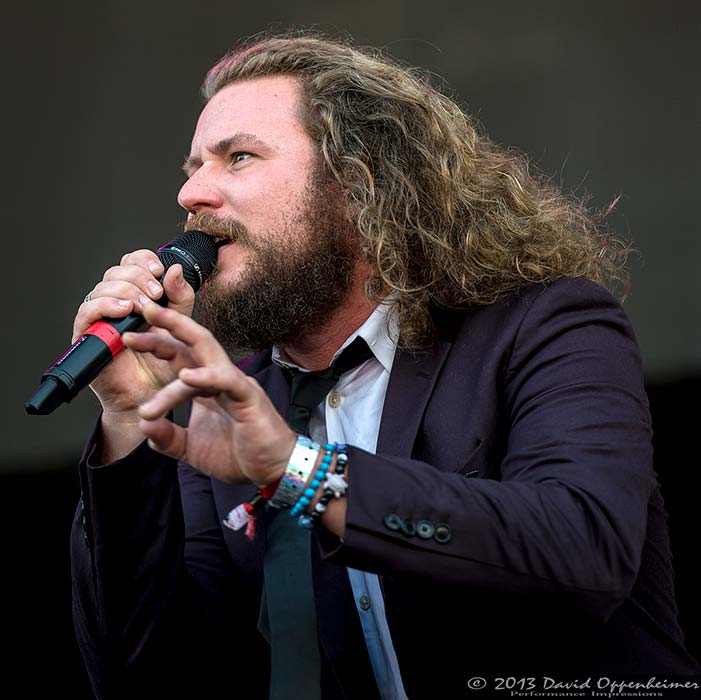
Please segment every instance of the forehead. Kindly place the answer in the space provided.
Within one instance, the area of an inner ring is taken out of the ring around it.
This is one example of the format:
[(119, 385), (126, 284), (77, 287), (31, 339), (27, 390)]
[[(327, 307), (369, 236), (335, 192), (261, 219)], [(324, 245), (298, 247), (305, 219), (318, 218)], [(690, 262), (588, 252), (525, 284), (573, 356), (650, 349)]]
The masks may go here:
[(267, 76), (231, 84), (223, 88), (210, 99), (203, 110), (198, 121), (192, 143), (193, 154), (237, 132), (252, 134), (275, 148), (294, 145), (300, 142), (311, 142), (302, 122), (303, 96), (301, 85), (298, 79), (290, 76)]

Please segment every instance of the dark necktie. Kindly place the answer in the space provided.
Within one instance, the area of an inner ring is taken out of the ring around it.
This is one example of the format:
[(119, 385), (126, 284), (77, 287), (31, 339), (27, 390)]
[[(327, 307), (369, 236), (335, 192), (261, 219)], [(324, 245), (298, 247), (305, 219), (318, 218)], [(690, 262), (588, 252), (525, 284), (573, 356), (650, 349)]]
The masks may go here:
[(303, 372), (297, 369), (288, 369), (291, 375), (291, 388), (288, 417), (289, 424), (296, 431), (304, 435), (308, 435), (311, 412), (324, 398), (336, 384), (342, 375), (374, 356), (363, 338), (358, 336), (339, 356), (327, 370), (312, 372)]
[[(311, 566), (311, 532), (301, 528), (288, 512), (281, 512), (268, 523), (264, 571), (264, 585), (259, 624), (259, 628), (271, 645), (271, 659), (270, 700), (286, 700), (296, 697), (306, 700), (317, 700), (321, 697), (320, 684), (321, 660), (319, 650)], [(291, 376), (291, 387), (288, 422), (295, 431), (304, 435), (309, 435), (310, 414), (336, 384), (341, 376), (373, 356), (364, 339), (357, 337), (339, 356), (328, 369), (317, 372), (303, 372), (297, 369), (287, 370)]]

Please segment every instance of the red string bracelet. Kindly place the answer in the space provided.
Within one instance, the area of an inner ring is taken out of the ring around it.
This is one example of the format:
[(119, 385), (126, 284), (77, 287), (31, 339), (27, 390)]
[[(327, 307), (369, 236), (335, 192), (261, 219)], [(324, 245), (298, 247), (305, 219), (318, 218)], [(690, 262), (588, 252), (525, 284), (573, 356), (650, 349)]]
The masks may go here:
[(237, 531), (246, 525), (246, 536), (249, 540), (253, 540), (255, 536), (255, 514), (272, 496), (275, 492), (282, 478), (282, 476), (274, 482), (267, 486), (259, 488), (257, 492), (250, 501), (241, 504), (229, 512), (223, 523), (227, 528)]

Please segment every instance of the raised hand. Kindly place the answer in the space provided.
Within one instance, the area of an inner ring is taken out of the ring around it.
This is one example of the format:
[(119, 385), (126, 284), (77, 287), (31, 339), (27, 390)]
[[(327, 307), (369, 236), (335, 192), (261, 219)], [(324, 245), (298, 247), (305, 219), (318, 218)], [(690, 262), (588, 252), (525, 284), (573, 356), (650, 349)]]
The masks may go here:
[[(149, 303), (143, 309), (143, 315), (153, 328), (150, 333), (125, 333), (122, 340), (135, 354), (147, 353), (170, 366), (176, 378), (139, 407), (140, 429), (148, 438), (152, 448), (188, 463), (213, 477), (226, 482), (251, 482), (259, 486), (273, 482), (283, 473), (297, 437), (277, 411), (257, 382), (240, 371), (231, 361), (225, 351), (210, 332), (182, 313)], [(174, 407), (192, 399), (192, 409), (187, 429), (177, 426), (165, 417)]]

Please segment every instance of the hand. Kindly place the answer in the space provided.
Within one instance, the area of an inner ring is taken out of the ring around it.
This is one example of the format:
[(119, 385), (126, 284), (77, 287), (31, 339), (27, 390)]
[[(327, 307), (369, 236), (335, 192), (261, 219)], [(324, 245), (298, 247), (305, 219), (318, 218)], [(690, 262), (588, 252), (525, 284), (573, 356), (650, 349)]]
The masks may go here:
[[(142, 313), (145, 304), (161, 297), (165, 291), (169, 301), (168, 307), (186, 314), (191, 315), (194, 299), (194, 292), (191, 286), (184, 281), (181, 265), (174, 265), (168, 271), (162, 286), (158, 281), (164, 270), (163, 264), (155, 253), (149, 250), (140, 250), (124, 255), (119, 265), (108, 269), (91, 293), (91, 301), (81, 304), (74, 321), (72, 342), (82, 335), (91, 324), (102, 318), (121, 318), (132, 312)], [(147, 400), (176, 376), (177, 368), (148, 354), (137, 354), (125, 349), (91, 384), (91, 388), (99, 399), (105, 412), (113, 414), (135, 412), (138, 406)]]
[[(137, 353), (148, 353), (170, 364), (177, 377), (139, 408), (140, 419), (139, 428), (149, 439), (150, 446), (157, 451), (186, 462), (214, 478), (231, 483), (251, 482), (258, 486), (268, 485), (280, 477), (285, 469), (295, 444), (296, 435), (275, 408), (256, 380), (244, 374), (231, 361), (225, 351), (210, 332), (188, 317), (176, 311), (149, 304), (142, 311), (154, 330), (146, 333), (124, 333), (124, 343)], [(188, 427), (184, 429), (165, 418), (170, 410), (191, 399), (192, 409)]]

